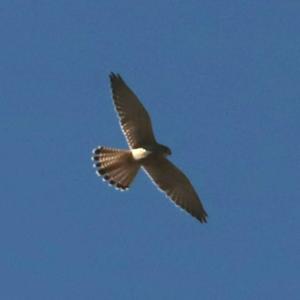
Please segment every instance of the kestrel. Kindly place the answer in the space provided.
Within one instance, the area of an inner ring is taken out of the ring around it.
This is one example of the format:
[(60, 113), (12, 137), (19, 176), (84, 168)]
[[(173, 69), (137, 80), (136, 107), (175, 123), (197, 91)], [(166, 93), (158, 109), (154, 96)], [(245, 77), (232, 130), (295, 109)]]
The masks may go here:
[(113, 102), (119, 118), (120, 125), (129, 146), (128, 150), (119, 149), (104, 147), (97, 147), (93, 152), (93, 159), (97, 175), (102, 176), (111, 185), (120, 190), (127, 190), (141, 167), (158, 188), (168, 196), (177, 205), (188, 212), (202, 223), (206, 223), (207, 214), (203, 207), (195, 190), (187, 177), (172, 163), (166, 157), (171, 155), (171, 151), (167, 146), (157, 143), (153, 131), (150, 116), (142, 104), (134, 93), (127, 85), (119, 74), (110, 73), (110, 78)]

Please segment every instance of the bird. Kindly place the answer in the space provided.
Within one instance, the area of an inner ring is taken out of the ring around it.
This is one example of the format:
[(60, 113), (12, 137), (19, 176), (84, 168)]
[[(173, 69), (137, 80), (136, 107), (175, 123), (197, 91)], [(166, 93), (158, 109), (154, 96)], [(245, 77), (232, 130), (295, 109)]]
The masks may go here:
[(166, 157), (172, 154), (170, 148), (157, 142), (153, 130), (151, 120), (149, 114), (139, 99), (122, 78), (120, 74), (112, 73), (109, 74), (113, 103), (119, 119), (120, 126), (127, 141), (129, 149), (120, 149), (109, 147), (99, 146), (93, 150), (92, 160), (96, 169), (96, 174), (113, 186), (117, 189), (123, 191), (128, 190), (139, 170), (143, 169), (157, 187), (161, 191), (178, 206), (202, 223), (206, 223), (208, 216), (204, 208), (196, 191), (187, 176), (180, 170)]

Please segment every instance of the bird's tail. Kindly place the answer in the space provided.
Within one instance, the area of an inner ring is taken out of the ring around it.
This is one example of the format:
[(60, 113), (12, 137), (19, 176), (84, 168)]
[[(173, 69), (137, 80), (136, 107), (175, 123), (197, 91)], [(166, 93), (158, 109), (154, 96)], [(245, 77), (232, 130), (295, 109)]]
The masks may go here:
[(130, 185), (135, 177), (140, 167), (140, 165), (134, 160), (130, 150), (124, 150), (105, 147), (97, 147), (93, 152), (92, 160), (94, 161), (94, 166), (97, 170), (97, 175), (101, 176), (113, 186), (118, 189), (124, 190), (128, 189)]

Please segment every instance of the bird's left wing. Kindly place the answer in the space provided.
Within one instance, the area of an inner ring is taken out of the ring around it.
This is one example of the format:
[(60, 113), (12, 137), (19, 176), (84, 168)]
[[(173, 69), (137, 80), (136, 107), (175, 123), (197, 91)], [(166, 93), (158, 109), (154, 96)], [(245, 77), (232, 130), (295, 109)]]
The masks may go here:
[(117, 74), (111, 73), (110, 75), (112, 94), (115, 107), (119, 117), (121, 127), (128, 143), (131, 148), (137, 148), (141, 146), (152, 144), (156, 143), (149, 114), (144, 107), (137, 97), (124, 81), (121, 76)]
[(155, 184), (164, 192), (179, 206), (185, 210), (202, 223), (206, 223), (207, 214), (203, 207), (197, 194), (189, 180), (175, 165), (165, 158), (161, 157), (154, 157), (148, 160), (143, 164), (143, 168), (150, 177)]

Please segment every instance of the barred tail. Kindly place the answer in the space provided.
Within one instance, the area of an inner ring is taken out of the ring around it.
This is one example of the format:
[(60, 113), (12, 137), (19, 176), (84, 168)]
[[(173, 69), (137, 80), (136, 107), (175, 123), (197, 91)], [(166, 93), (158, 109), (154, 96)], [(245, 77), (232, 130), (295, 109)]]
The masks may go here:
[(129, 186), (135, 177), (140, 167), (140, 166), (133, 158), (130, 150), (123, 150), (105, 147), (97, 147), (93, 152), (92, 160), (94, 161), (94, 166), (97, 170), (96, 172), (98, 176), (103, 176), (104, 180), (108, 181), (112, 185), (118, 189), (125, 190), (129, 188)]

